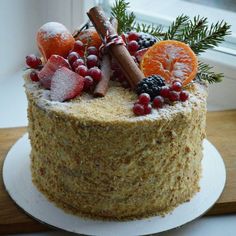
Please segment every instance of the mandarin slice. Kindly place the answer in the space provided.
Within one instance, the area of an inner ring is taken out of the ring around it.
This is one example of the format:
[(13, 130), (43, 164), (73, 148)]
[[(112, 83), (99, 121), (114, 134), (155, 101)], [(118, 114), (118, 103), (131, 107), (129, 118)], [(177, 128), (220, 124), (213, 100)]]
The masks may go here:
[(176, 79), (180, 79), (184, 85), (188, 84), (195, 78), (197, 71), (198, 64), (197, 57), (190, 47), (185, 43), (173, 40), (168, 40), (164, 41), (160, 41), (156, 43), (151, 47), (148, 50), (144, 55), (140, 64), (142, 71), (146, 77), (156, 74), (162, 76), (168, 83)]
[(83, 42), (87, 47), (94, 46), (98, 49), (101, 46), (102, 42), (102, 41), (99, 35), (95, 29), (96, 28), (88, 28), (90, 29), (86, 29), (80, 32), (78, 36), (77, 35), (76, 40), (79, 40)]
[(37, 33), (37, 39), (38, 47), (41, 53), (45, 60), (46, 62), (49, 57), (54, 54), (59, 55), (66, 58), (70, 51), (73, 49), (75, 41), (73, 37), (66, 27), (63, 25), (59, 23), (55, 22), (49, 22), (40, 27)]

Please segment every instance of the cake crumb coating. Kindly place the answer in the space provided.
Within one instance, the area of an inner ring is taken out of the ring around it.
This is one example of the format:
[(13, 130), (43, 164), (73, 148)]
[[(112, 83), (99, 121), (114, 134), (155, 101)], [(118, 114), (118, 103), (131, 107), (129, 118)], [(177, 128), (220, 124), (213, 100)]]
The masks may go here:
[(199, 182), (201, 175), (202, 143), (205, 136), (207, 90), (205, 85), (194, 83), (189, 86), (190, 96), (188, 101), (171, 105), (166, 105), (160, 110), (154, 110), (149, 116), (135, 117), (132, 112), (132, 106), (137, 97), (134, 93), (115, 84), (111, 84), (107, 94), (104, 98), (93, 98), (87, 94), (71, 101), (62, 103), (50, 101), (49, 91), (41, 88), (39, 84), (31, 81), (25, 76), (25, 87), (28, 100), (29, 135), (32, 147), (31, 156), (31, 168), (33, 182), (49, 199), (67, 211), (78, 215), (96, 219), (119, 220), (138, 219), (155, 215), (164, 215), (168, 213), (181, 203), (188, 201), (199, 191)]

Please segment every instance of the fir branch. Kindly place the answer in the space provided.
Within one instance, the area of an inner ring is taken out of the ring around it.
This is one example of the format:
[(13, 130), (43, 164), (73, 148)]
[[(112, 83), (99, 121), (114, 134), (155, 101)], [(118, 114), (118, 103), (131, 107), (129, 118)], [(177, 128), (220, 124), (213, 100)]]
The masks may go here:
[(212, 70), (213, 67), (209, 65), (202, 62), (199, 62), (198, 67), (198, 72), (196, 78), (196, 79), (202, 81), (200, 80), (208, 81), (210, 83), (218, 83), (222, 81), (223, 79), (223, 73), (214, 73)]
[(187, 43), (192, 40), (197, 36), (201, 34), (201, 32), (207, 28), (207, 18), (205, 17), (200, 18), (200, 16), (195, 16), (192, 21), (190, 19), (183, 30), (181, 37), (181, 41)]
[(188, 20), (189, 22), (189, 17), (185, 15), (181, 14), (183, 15), (178, 16), (176, 19), (169, 27), (163, 38), (165, 40), (170, 40), (174, 39), (178, 40), (179, 37), (181, 37), (182, 32), (184, 28), (187, 24)]
[(118, 34), (120, 34), (123, 32), (124, 32), (128, 31), (132, 29), (134, 24), (135, 24), (135, 16), (133, 12), (129, 13), (128, 14), (127, 10), (129, 7), (129, 2), (125, 2), (125, 0), (116, 0), (115, 3), (111, 9), (111, 15), (118, 20)]
[(230, 33), (229, 28), (230, 30), (230, 25), (223, 21), (219, 22), (215, 23), (217, 24), (211, 24), (210, 28), (208, 30), (208, 27), (206, 26), (198, 33), (194, 35), (192, 35), (192, 37), (189, 41), (189, 45), (196, 54), (198, 54), (205, 51), (206, 50), (215, 46), (216, 46), (223, 41), (224, 41), (224, 36), (229, 35)]
[(155, 26), (154, 24), (149, 25), (142, 23), (143, 24), (137, 23), (133, 28), (135, 31), (140, 32), (148, 33), (157, 38), (163, 37), (164, 35), (163, 31), (163, 27), (160, 25)]

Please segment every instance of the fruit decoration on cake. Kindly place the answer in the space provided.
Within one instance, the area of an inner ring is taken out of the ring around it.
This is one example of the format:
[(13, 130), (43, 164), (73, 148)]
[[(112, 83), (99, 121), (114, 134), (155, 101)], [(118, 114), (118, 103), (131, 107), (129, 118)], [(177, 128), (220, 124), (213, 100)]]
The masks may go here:
[(208, 25), (206, 18), (195, 17), (191, 20), (188, 16), (180, 15), (165, 32), (160, 25), (137, 24), (134, 13), (127, 11), (129, 4), (123, 0), (117, 0), (111, 10), (111, 14), (109, 19), (100, 7), (93, 7), (87, 13), (90, 20), (72, 34), (60, 23), (47, 23), (38, 29), (37, 42), (41, 56), (32, 55), (26, 56), (26, 64), (30, 69), (25, 76), (25, 89), (28, 101), (29, 137), (31, 144), (31, 171), (33, 183), (43, 194), (60, 207), (72, 213), (95, 219), (121, 220), (136, 219), (157, 215), (165, 215), (181, 204), (192, 199), (195, 194), (200, 191), (200, 179), (202, 175), (203, 141), (206, 136), (206, 104), (208, 83), (219, 82), (223, 75), (214, 73), (210, 66), (200, 61), (198, 55), (219, 44), (229, 32), (229, 24), (222, 22)]
[(137, 23), (134, 13), (126, 11), (130, 4), (122, 0), (117, 0), (111, 10), (111, 16), (108, 20), (101, 8), (95, 7), (88, 12), (89, 22), (71, 34), (65, 26), (56, 22), (48, 22), (39, 28), (36, 39), (41, 56), (41, 58), (32, 54), (26, 57), (26, 65), (32, 69), (29, 76), (32, 81), (39, 84), (45, 89), (50, 90), (50, 97), (52, 101), (64, 102), (77, 97), (84, 93), (88, 93), (96, 97), (104, 97), (112, 81), (125, 89), (133, 90), (137, 95), (137, 100), (133, 102), (132, 112), (138, 116), (151, 114), (153, 109), (159, 109), (179, 103), (188, 101), (191, 94), (191, 84), (203, 81), (214, 82), (220, 82), (224, 75), (214, 73), (210, 66), (198, 60), (198, 55), (207, 49), (212, 48), (224, 40), (224, 36), (229, 34), (229, 25), (223, 21), (208, 26), (207, 17), (194, 17), (192, 21), (188, 16), (182, 15), (177, 18), (165, 32), (161, 26), (141, 24)]

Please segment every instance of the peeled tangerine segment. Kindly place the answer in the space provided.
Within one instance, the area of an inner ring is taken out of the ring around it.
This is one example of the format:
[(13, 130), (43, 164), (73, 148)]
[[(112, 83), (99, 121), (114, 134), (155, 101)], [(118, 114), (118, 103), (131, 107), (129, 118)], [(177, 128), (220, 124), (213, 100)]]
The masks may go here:
[(198, 64), (197, 57), (190, 47), (185, 43), (173, 40), (167, 40), (165, 41), (160, 41), (155, 44), (151, 47), (147, 51), (142, 58), (141, 65), (141, 69), (145, 76), (145, 77), (150, 76), (155, 74), (160, 75), (168, 82), (170, 82), (176, 79), (180, 79), (183, 83), (185, 85), (191, 82), (195, 78), (197, 71)]
[(38, 47), (41, 53), (45, 60), (46, 62), (51, 55), (55, 54), (59, 55), (63, 57), (67, 57), (67, 56), (74, 46), (75, 40), (72, 35), (64, 25), (60, 23), (54, 22), (49, 22), (40, 27), (37, 33), (37, 41)]

